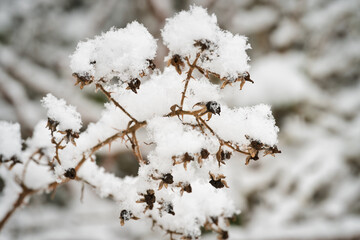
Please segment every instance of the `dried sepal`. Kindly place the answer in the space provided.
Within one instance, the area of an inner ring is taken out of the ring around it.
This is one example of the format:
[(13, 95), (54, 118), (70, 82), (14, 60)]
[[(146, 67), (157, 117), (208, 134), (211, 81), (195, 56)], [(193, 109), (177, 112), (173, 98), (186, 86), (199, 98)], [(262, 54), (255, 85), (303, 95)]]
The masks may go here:
[(127, 210), (125, 209), (120, 212), (120, 223), (122, 227), (125, 223), (125, 221), (129, 221), (131, 219), (136, 220), (140, 219), (138, 217), (134, 216), (132, 212), (129, 210)]
[(155, 202), (156, 202), (156, 198), (154, 190), (150, 189), (149, 188), (146, 192), (146, 194), (142, 193), (140, 195), (144, 197), (139, 200), (135, 202), (138, 203), (145, 203), (148, 205), (145, 207), (144, 214), (148, 209), (152, 210)]
[(159, 201), (161, 202), (157, 202), (161, 205), (159, 209), (160, 213), (162, 212), (162, 211), (172, 215), (176, 215), (175, 214), (173, 207), (173, 204), (171, 202)]
[(217, 239), (220, 240), (225, 240), (229, 238), (229, 236), (228, 231), (221, 229), (220, 228), (217, 232), (218, 234)]
[(211, 180), (209, 182), (213, 187), (218, 188), (223, 188), (224, 186), (228, 188), (230, 187), (228, 186), (226, 181), (224, 180), (226, 177), (224, 175), (220, 174), (216, 176), (210, 172), (209, 173)]
[(161, 177), (156, 177), (153, 175), (151, 175), (151, 178), (154, 180), (161, 180), (159, 184), (159, 186), (158, 190), (161, 190), (163, 186), (166, 188), (169, 186), (167, 185), (174, 183), (172, 174), (168, 173), (166, 174), (165, 174)]
[(75, 139), (79, 138), (79, 133), (75, 132), (74, 132), (70, 129), (63, 131), (59, 131), (60, 133), (65, 135), (64, 138), (64, 139), (68, 145), (69, 141), (75, 146), (76, 146), (76, 144)]
[(232, 86), (232, 84), (236, 82), (240, 82), (240, 89), (241, 91), (246, 81), (253, 83), (255, 82), (252, 80), (251, 80), (249, 72), (244, 72), (244, 73), (239, 75), (237, 78), (233, 78), (225, 77), (221, 78), (221, 82), (222, 80), (223, 82), (221, 86), (221, 89), (223, 89), (228, 85)]
[(59, 122), (54, 120), (50, 118), (49, 117), (47, 123), (46, 127), (49, 128), (50, 132), (51, 130), (51, 135), (54, 135), (52, 134), (56, 131), (58, 124), (59, 126)]
[(136, 95), (138, 89), (140, 88), (141, 82), (138, 78), (133, 78), (135, 79), (131, 79), (126, 89), (129, 90), (133, 91)]
[(170, 60), (168, 62), (167, 66), (171, 66), (170, 65), (174, 66), (176, 70), (179, 73), (177, 74), (182, 74), (182, 70), (185, 66), (184, 60), (183, 59), (180, 55), (176, 54), (174, 54)]
[(268, 155), (272, 155), (271, 156), (275, 157), (275, 154), (280, 153), (282, 152), (277, 148), (276, 144), (275, 146), (266, 148), (264, 152), (264, 156)]
[(207, 102), (199, 102), (194, 105), (193, 108), (196, 106), (201, 107), (200, 109), (193, 112), (194, 116), (196, 115), (196, 116), (200, 117), (207, 114), (208, 119), (206, 120), (209, 121), (214, 113), (220, 115), (221, 109), (220, 104), (215, 101), (209, 101)]
[(200, 166), (200, 168), (203, 162), (203, 160), (208, 158), (210, 154), (208, 150), (203, 148), (203, 150), (202, 148), (198, 157), (198, 162)]
[(147, 59), (148, 67), (149, 69), (154, 70), (156, 69), (156, 66), (153, 60), (149, 59)]
[(190, 183), (186, 183), (180, 182), (175, 186), (180, 187), (180, 192), (181, 196), (182, 196), (184, 192), (190, 193), (192, 192), (192, 188)]
[[(82, 76), (77, 73), (73, 73), (72, 76), (73, 76), (77, 79), (76, 80), (75, 86), (79, 84), (81, 90), (82, 88), (83, 90), (83, 87), (92, 83), (93, 81), (93, 77), (92, 77), (88, 75), (86, 75)], [(94, 64), (97, 62), (91, 62)]]
[(196, 43), (192, 44), (196, 47), (199, 47), (201, 52), (206, 51), (204, 50), (209, 50), (214, 44), (214, 43), (207, 39), (199, 39), (201, 40), (197, 40), (193, 41)]

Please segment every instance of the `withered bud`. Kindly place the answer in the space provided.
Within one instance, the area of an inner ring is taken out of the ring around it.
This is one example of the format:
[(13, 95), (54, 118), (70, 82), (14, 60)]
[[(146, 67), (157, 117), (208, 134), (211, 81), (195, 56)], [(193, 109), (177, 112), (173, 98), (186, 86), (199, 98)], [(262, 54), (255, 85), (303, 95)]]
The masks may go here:
[(166, 212), (172, 215), (175, 215), (175, 213), (173, 209), (173, 204), (171, 203), (165, 203), (164, 206), (165, 213)]
[(194, 44), (195, 47), (199, 47), (201, 51), (204, 51), (209, 49), (211, 45), (212, 44), (213, 44), (210, 40), (204, 39), (200, 39), (202, 40), (196, 40)]
[(71, 142), (74, 146), (76, 146), (75, 139), (79, 138), (79, 133), (75, 132), (74, 132), (70, 129), (66, 130), (64, 132), (62, 131), (59, 131), (64, 134), (65, 134), (65, 139), (66, 143), (69, 143), (70, 140)]
[(192, 192), (192, 188), (190, 184), (188, 184), (184, 186), (183, 189), (185, 192), (190, 193)]
[(207, 149), (202, 149), (200, 153), (202, 159), (207, 159), (210, 154)]
[(194, 159), (194, 157), (193, 157), (186, 152), (183, 156), (183, 161), (187, 161), (185, 162), (189, 161), (193, 161)]
[(76, 177), (76, 170), (74, 168), (70, 168), (66, 170), (64, 174), (64, 176), (70, 179), (75, 179)]
[[(80, 89), (83, 89), (83, 87), (92, 83), (93, 81), (92, 76), (91, 78), (88, 74), (84, 75), (80, 75), (77, 73), (73, 73), (72, 76), (76, 78), (76, 81), (75, 86), (79, 84), (80, 85)], [(91, 64), (96, 64), (96, 61), (92, 61), (92, 62), (89, 63)]]
[(261, 150), (263, 146), (263, 143), (262, 143), (258, 141), (253, 141), (255, 140), (251, 141), (250, 146), (251, 144), (251, 147), (257, 150)]
[(131, 82), (128, 83), (128, 87), (125, 89), (131, 90), (135, 93), (137, 93), (137, 89), (139, 89), (141, 84), (141, 81), (137, 78), (135, 78), (129, 81)]
[(225, 186), (221, 180), (221, 179), (216, 180), (212, 179), (208, 182), (214, 187), (217, 188), (223, 188)]
[(148, 59), (147, 60), (148, 64), (148, 68), (152, 70), (155, 70), (156, 66), (154, 62), (152, 61), (154, 60)]
[(168, 184), (172, 184), (174, 181), (173, 180), (173, 176), (169, 173), (167, 174), (165, 174), (162, 179), (163, 182)]
[(52, 118), (48, 118), (47, 126), (45, 127), (48, 127), (51, 132), (52, 135), (55, 130), (56, 132), (56, 129), (59, 124), (59, 122), (51, 119)]
[(212, 101), (210, 101), (206, 103), (206, 105), (207, 111), (211, 112), (211, 113), (220, 115), (221, 109), (220, 104), (216, 103), (218, 102)]
[(121, 211), (120, 215), (120, 219), (125, 220), (123, 221), (127, 221), (130, 220), (132, 215), (131, 211), (125, 210), (125, 209)]
[(177, 54), (175, 54), (175, 56), (174, 54), (170, 60), (169, 59), (168, 65), (170, 65), (170, 64), (175, 67), (176, 71), (180, 74), (182, 73), (182, 69), (185, 65), (185, 64), (181, 56)]
[(230, 159), (232, 154), (231, 152), (223, 151), (221, 151), (221, 160)]
[(156, 199), (154, 192), (154, 190), (150, 189), (151, 190), (147, 190), (147, 194), (145, 195), (144, 196), (144, 200), (149, 207), (150, 210), (154, 209), (153, 208), (153, 204), (155, 203)]
[(224, 240), (228, 239), (229, 237), (228, 231), (222, 230), (221, 230), (219, 234), (219, 239)]
[(255, 81), (251, 80), (249, 72), (244, 72), (243, 75), (244, 80), (247, 81), (254, 83), (254, 82)]

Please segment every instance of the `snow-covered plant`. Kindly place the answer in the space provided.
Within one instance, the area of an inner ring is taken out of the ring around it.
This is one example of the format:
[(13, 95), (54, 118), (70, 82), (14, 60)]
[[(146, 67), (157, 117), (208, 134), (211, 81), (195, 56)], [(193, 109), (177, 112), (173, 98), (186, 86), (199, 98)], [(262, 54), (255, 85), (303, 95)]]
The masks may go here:
[[(82, 88), (92, 84), (109, 99), (98, 123), (91, 123), (83, 132), (81, 117), (74, 107), (50, 94), (43, 98), (42, 104), (47, 110), (48, 120), (39, 122), (34, 131), (32, 138), (21, 141), (19, 124), (0, 122), (0, 175), (5, 183), (0, 208), (1, 228), (15, 210), (27, 201), (32, 194), (53, 191), (60, 185), (70, 181), (78, 181), (90, 185), (103, 197), (109, 197), (119, 203), (120, 224), (141, 218), (150, 218), (155, 226), (165, 231), (171, 238), (194, 239), (200, 236), (202, 227), (217, 232), (220, 240), (228, 238), (227, 227), (232, 216), (238, 212), (228, 194), (226, 178), (222, 167), (232, 158), (239, 158), (238, 154), (246, 156), (246, 165), (252, 160), (258, 160), (261, 152), (265, 155), (280, 153), (276, 146), (278, 129), (268, 105), (258, 105), (253, 107), (231, 108), (224, 104), (222, 89), (228, 86), (239, 86), (241, 90), (246, 82), (251, 82), (246, 50), (250, 48), (246, 38), (220, 29), (215, 16), (207, 13), (204, 8), (193, 6), (188, 12), (184, 11), (167, 20), (162, 33), (163, 41), (168, 48), (167, 67), (161, 72), (154, 64), (153, 60), (156, 54), (156, 41), (142, 24), (133, 21), (123, 29), (112, 28), (107, 32), (79, 44), (71, 57), (71, 68), (77, 84)], [(120, 144), (130, 147), (138, 160), (139, 168), (137, 177), (118, 178), (95, 163), (95, 153), (107, 146)], [(141, 153), (145, 146), (148, 152), (146, 156)]]

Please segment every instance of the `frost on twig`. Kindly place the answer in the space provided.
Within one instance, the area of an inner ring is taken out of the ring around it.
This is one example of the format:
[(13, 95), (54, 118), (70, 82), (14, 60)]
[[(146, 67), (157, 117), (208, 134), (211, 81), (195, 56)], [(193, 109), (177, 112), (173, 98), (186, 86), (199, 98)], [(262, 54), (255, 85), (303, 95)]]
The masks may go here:
[[(89, 125), (85, 131), (80, 132), (82, 125), (80, 114), (71, 106), (49, 94), (41, 102), (47, 110), (48, 120), (38, 124), (31, 139), (26, 140), (27, 147), (21, 150), (19, 125), (10, 125), (8, 134), (0, 135), (0, 142), (6, 142), (7, 138), (15, 139), (10, 148), (1, 149), (0, 176), (10, 176), (7, 186), (13, 184), (17, 186), (8, 194), (9, 208), (1, 209), (2, 226), (15, 210), (25, 202), (33, 193), (54, 190), (59, 185), (71, 181), (78, 181), (90, 185), (103, 197), (110, 197), (119, 203), (119, 217), (121, 226), (128, 221), (149, 217), (154, 225), (169, 234), (170, 238), (195, 239), (201, 236), (201, 227), (217, 232), (219, 240), (228, 238), (227, 228), (230, 218), (238, 212), (228, 194), (229, 184), (222, 168), (227, 162), (242, 155), (246, 164), (265, 155), (273, 155), (280, 152), (277, 148), (277, 128), (269, 106), (264, 104), (242, 108), (230, 108), (224, 103), (222, 90), (225, 86), (239, 84), (241, 89), (246, 81), (253, 82), (250, 78), (247, 51), (250, 47), (245, 38), (220, 29), (214, 15), (209, 16), (204, 8), (192, 6), (188, 12), (182, 12), (167, 20), (162, 34), (165, 45), (169, 48), (168, 65), (161, 73), (152, 62), (156, 52), (156, 41), (141, 24), (134, 22), (123, 29), (111, 29), (100, 36), (79, 43), (71, 59), (71, 68), (81, 89), (87, 85), (93, 84), (109, 99), (99, 121)], [(95, 163), (95, 153), (103, 148), (120, 143), (132, 150), (139, 163), (138, 177), (118, 178)], [(141, 151), (145, 142), (151, 142), (150, 151), (145, 157)], [(221, 79), (220, 86), (209, 82), (209, 74)], [(0, 127), (5, 128), (7, 123), (1, 123)], [(10, 160), (14, 155), (18, 161)]]

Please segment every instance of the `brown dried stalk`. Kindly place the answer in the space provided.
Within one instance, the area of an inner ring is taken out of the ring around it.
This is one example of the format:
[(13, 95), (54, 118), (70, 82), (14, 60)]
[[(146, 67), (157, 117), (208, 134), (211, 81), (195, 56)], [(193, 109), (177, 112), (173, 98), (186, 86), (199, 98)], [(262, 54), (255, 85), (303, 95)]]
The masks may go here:
[(187, 62), (189, 66), (189, 69), (187, 73), (187, 78), (185, 80), (184, 90), (183, 90), (180, 104), (180, 108), (182, 109), (186, 93), (189, 82), (192, 77), (192, 73), (196, 67), (196, 64), (200, 56), (200, 53), (197, 53), (196, 57), (193, 63), (191, 65), (188, 58), (186, 57)]
[(122, 110), (130, 119), (136, 123), (138, 122), (135, 118), (126, 111), (115, 99), (111, 97), (111, 93), (105, 90), (101, 84), (96, 84), (96, 88), (98, 88), (104, 93), (107, 98), (115, 104), (115, 106), (116, 106)]

